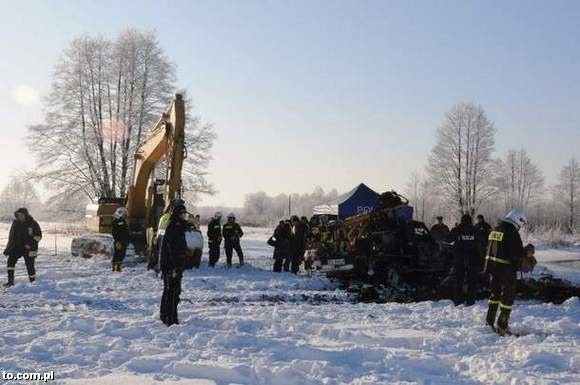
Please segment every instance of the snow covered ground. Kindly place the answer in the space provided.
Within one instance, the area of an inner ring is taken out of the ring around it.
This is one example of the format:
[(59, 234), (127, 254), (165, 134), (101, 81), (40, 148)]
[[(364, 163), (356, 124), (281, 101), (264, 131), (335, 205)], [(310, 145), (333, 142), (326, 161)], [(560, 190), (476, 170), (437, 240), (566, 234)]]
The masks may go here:
[[(38, 262), (38, 282), (27, 284), (23, 261), (17, 265), (17, 285), (0, 294), (0, 371), (19, 372), (45, 372), (54, 370), (57, 384), (180, 384), (208, 385), (249, 384), (295, 385), (318, 384), (580, 384), (580, 299), (571, 299), (561, 305), (520, 302), (515, 308), (512, 325), (515, 330), (531, 332), (528, 336), (500, 338), (482, 325), (486, 304), (483, 300), (473, 307), (455, 306), (449, 301), (408, 304), (351, 304), (347, 295), (324, 278), (271, 273), (271, 250), (265, 243), (270, 230), (254, 229), (248, 231), (243, 243), (249, 264), (242, 269), (208, 268), (206, 254), (201, 270), (187, 272), (184, 278), (180, 316), (181, 324), (167, 328), (158, 319), (158, 306), (162, 285), (154, 273), (146, 271), (143, 264), (129, 264), (122, 273), (111, 274), (108, 260), (71, 258), (68, 254), (71, 236), (58, 235), (56, 256), (54, 235), (45, 234)], [(580, 249), (554, 250), (539, 248), (538, 255), (543, 269), (561, 273), (554, 260), (580, 259)], [(8, 226), (0, 226), (0, 245), (6, 241)], [(573, 267), (568, 269), (569, 276), (576, 277)]]

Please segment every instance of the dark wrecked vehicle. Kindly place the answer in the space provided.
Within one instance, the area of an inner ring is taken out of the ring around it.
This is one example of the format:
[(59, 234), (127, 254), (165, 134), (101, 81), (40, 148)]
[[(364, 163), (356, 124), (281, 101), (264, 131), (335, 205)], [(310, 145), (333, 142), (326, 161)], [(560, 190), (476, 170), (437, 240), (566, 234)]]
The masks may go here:
[(433, 238), (424, 223), (413, 220), (413, 210), (407, 199), (393, 191), (388, 191), (379, 196), (377, 205), (372, 211), (342, 220), (325, 221), (324, 216), (314, 217), (312, 221), (312, 231), (313, 235), (307, 245), (306, 259), (311, 261), (318, 270), (332, 277), (348, 281), (356, 280), (394, 287), (405, 285), (424, 286), (436, 286), (449, 272), (452, 258), (448, 244), (438, 242)]

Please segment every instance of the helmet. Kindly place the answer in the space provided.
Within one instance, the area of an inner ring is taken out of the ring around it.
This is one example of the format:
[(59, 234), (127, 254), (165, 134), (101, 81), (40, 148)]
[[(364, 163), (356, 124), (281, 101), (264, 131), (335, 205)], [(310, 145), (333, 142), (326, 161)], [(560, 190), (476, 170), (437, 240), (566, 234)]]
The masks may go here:
[(128, 213), (128, 210), (124, 207), (119, 207), (115, 212), (113, 215), (114, 218), (118, 219), (127, 217)]
[(518, 230), (524, 225), (527, 223), (527, 219), (523, 210), (518, 208), (511, 210), (505, 217), (502, 221), (507, 222), (513, 224)]
[(218, 212), (215, 212), (214, 217), (215, 218), (217, 219), (222, 217), (222, 213), (220, 211), (216, 211)]
[(227, 217), (228, 219), (232, 218), (235, 219), (236, 217), (234, 213), (232, 212), (230, 213), (229, 213)]

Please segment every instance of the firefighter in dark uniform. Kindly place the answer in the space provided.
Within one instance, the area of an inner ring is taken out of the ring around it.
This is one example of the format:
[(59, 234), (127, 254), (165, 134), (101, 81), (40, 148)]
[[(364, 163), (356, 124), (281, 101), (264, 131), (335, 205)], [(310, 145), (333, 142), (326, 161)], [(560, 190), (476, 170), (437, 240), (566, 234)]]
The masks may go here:
[(286, 259), (284, 263), (284, 270), (286, 271), (290, 270), (292, 273), (296, 274), (299, 272), (300, 266), (304, 256), (305, 250), (306, 232), (306, 228), (297, 216), (293, 216), (291, 219), (291, 223), (290, 258)]
[(224, 244), (226, 256), (227, 266), (231, 268), (232, 262), (233, 249), (235, 250), (239, 260), (240, 267), (244, 265), (244, 258), (240, 243), (240, 239), (243, 235), (243, 232), (240, 226), (236, 221), (235, 214), (233, 213), (229, 213), (227, 219), (227, 223), (223, 225), (222, 233), (224, 240)]
[(42, 234), (40, 226), (32, 217), (26, 208), (20, 208), (14, 213), (15, 218), (10, 229), (8, 242), (3, 254), (8, 257), (7, 262), (7, 272), (8, 280), (4, 285), (5, 287), (14, 286), (15, 265), (20, 257), (24, 257), (25, 262), (30, 282), (34, 282), (36, 278), (35, 267), (35, 260), (38, 254), (38, 244), (42, 238)]
[(126, 219), (128, 213), (126, 208), (120, 206), (113, 215), (112, 228), (112, 234), (114, 241), (114, 248), (112, 262), (112, 272), (121, 272), (123, 261), (126, 255), (126, 251), (130, 240), (130, 230)]
[(172, 212), (170, 221), (166, 229), (161, 246), (160, 267), (162, 274), (164, 284), (160, 310), (160, 317), (163, 323), (169, 326), (179, 323), (178, 319), (177, 308), (180, 301), (181, 283), (184, 267), (187, 249), (186, 232), (188, 230), (187, 213), (185, 206), (181, 205), (176, 205)]
[(222, 239), (221, 220), (222, 215), (221, 212), (216, 212), (213, 219), (209, 222), (207, 231), (209, 251), (209, 266), (214, 268), (220, 257), (220, 248)]
[[(524, 247), (519, 232), (520, 228), (526, 224), (526, 218), (522, 209), (515, 209), (510, 211), (498, 226), (491, 231), (489, 238), (485, 270), (491, 276), (490, 287), (491, 292), (486, 320), (486, 323), (501, 335), (511, 334), (509, 327), (509, 320), (516, 291), (517, 271), (524, 253)], [(501, 311), (497, 321), (497, 329), (495, 324), (498, 307)]]
[(435, 219), (437, 219), (437, 223), (436, 224), (432, 226), (430, 230), (431, 234), (436, 241), (447, 241), (449, 237), (450, 233), (449, 227), (445, 224), (443, 222), (443, 216), (439, 216)]
[(280, 221), (274, 232), (273, 236), (269, 239), (268, 243), (274, 247), (274, 251), (273, 256), (274, 260), (273, 271), (276, 272), (281, 272), (283, 264), (285, 259), (287, 259), (290, 253), (290, 246), (291, 230), (288, 225), (284, 221)]
[[(454, 301), (457, 306), (464, 302), (468, 307), (474, 304), (477, 291), (477, 285), (479, 277), (479, 267), (477, 247), (475, 234), (476, 230), (472, 223), (472, 217), (468, 214), (464, 214), (461, 219), (461, 223), (451, 231), (450, 239), (453, 243), (455, 279), (455, 296)], [(468, 292), (464, 293), (464, 287), (466, 283)]]
[(489, 234), (491, 231), (491, 227), (485, 220), (484, 215), (478, 214), (475, 226), (476, 230), (476, 240), (480, 261), (480, 271), (483, 271), (487, 249)]

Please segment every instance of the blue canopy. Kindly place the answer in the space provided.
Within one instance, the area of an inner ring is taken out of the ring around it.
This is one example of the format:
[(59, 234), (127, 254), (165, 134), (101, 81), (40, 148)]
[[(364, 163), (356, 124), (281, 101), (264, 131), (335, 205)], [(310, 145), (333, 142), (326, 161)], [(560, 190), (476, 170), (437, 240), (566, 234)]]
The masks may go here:
[(313, 212), (316, 215), (332, 215), (337, 216), (341, 219), (347, 218), (356, 215), (370, 212), (377, 206), (379, 194), (362, 183), (350, 191), (340, 196), (333, 200), (314, 207)]

